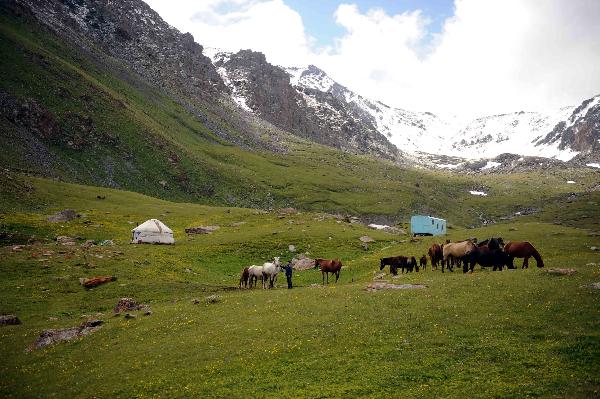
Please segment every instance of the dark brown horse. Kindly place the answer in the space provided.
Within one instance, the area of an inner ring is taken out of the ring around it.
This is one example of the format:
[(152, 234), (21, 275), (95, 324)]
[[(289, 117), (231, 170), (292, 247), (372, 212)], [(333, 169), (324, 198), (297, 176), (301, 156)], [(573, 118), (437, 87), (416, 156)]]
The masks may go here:
[(434, 244), (429, 248), (428, 253), (431, 263), (432, 271), (435, 266), (436, 271), (438, 266), (439, 262), (443, 261), (443, 256), (442, 247), (438, 244)]
[(536, 260), (537, 267), (540, 268), (544, 267), (544, 264), (540, 254), (531, 243), (527, 242), (509, 242), (504, 246), (504, 250), (508, 256), (509, 268), (514, 268), (513, 262), (515, 258), (524, 258), (522, 268), (528, 268), (528, 261), (531, 256)]
[(423, 267), (423, 271), (426, 271), (427, 263), (427, 257), (424, 255), (423, 254), (419, 261), (419, 265), (422, 269)]
[(335, 274), (336, 278), (336, 284), (339, 278), (341, 267), (343, 266), (342, 263), (339, 259), (322, 259), (318, 258), (320, 259), (315, 259), (315, 268), (320, 267), (322, 274), (323, 280), (323, 284), (325, 284), (325, 276), (327, 276), (327, 284), (328, 282), (328, 274), (330, 273)]
[(390, 267), (390, 273), (393, 275), (397, 275), (398, 268), (402, 269), (403, 274), (406, 268), (407, 273), (412, 271), (416, 267), (418, 272), (418, 266), (415, 257), (397, 256), (393, 257), (381, 258), (380, 261), (380, 271), (387, 265), (391, 266)]
[(239, 285), (240, 289), (243, 288), (248, 288), (249, 276), (249, 267), (245, 267), (242, 272), (240, 278)]
[(509, 263), (508, 256), (502, 249), (503, 243), (502, 238), (498, 237), (499, 238), (491, 238), (477, 244), (477, 249), (476, 262), (482, 267), (492, 267), (494, 272), (497, 270), (502, 271), (505, 265), (508, 266)]

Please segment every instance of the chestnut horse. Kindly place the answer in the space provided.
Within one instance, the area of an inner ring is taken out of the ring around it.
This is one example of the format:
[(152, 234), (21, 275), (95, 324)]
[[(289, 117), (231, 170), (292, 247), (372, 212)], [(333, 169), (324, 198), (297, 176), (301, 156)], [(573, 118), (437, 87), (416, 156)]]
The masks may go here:
[(242, 272), (240, 277), (239, 286), (240, 290), (242, 288), (248, 288), (249, 274), (249, 267), (245, 267)]
[(438, 244), (434, 244), (429, 248), (428, 253), (431, 261), (431, 265), (432, 271), (435, 266), (436, 271), (440, 261), (443, 261), (443, 256), (442, 247)]
[(504, 246), (504, 250), (508, 256), (509, 268), (514, 268), (513, 262), (515, 258), (524, 258), (522, 268), (528, 268), (528, 261), (531, 256), (536, 260), (537, 267), (540, 268), (544, 267), (543, 261), (538, 251), (534, 247), (531, 243), (527, 242), (509, 242)]
[(469, 269), (473, 271), (476, 259), (477, 252), (477, 248), (473, 242), (469, 240), (464, 241), (444, 244), (442, 250), (443, 254), (442, 265), (442, 272), (444, 272), (444, 266), (446, 263), (449, 270), (454, 271), (450, 262), (450, 258), (454, 258), (460, 263), (461, 259), (463, 262), (463, 272), (466, 273)]
[(336, 284), (339, 278), (341, 267), (343, 266), (342, 263), (339, 259), (323, 259), (317, 258), (319, 259), (315, 259), (315, 268), (319, 267), (322, 273), (323, 281), (323, 286), (325, 283), (325, 276), (327, 276), (327, 285), (328, 283), (328, 274), (330, 273), (335, 274), (336, 278)]

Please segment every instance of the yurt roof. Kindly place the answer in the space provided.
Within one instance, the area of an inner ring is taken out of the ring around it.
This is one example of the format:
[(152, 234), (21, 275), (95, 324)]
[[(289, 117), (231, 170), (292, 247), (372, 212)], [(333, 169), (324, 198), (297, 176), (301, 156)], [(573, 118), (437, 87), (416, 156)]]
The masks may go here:
[(143, 223), (131, 230), (134, 231), (140, 231), (158, 233), (171, 233), (172, 235), (172, 230), (158, 219), (149, 219)]

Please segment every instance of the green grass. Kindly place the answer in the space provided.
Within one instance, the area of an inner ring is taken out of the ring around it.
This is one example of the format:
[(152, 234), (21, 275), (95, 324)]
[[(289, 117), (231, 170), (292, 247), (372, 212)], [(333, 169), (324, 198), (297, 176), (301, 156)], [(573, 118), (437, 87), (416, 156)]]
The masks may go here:
[[(447, 238), (502, 236), (507, 240), (529, 240), (539, 249), (548, 267), (575, 267), (575, 276), (556, 277), (536, 268), (498, 272), (477, 269), (474, 274), (430, 272), (414, 273), (389, 282), (426, 284), (423, 290), (365, 292), (364, 288), (378, 271), (379, 257), (397, 254), (421, 255), (436, 238), (427, 238), (412, 242), (405, 236), (396, 236), (337, 221), (327, 215), (306, 212), (281, 218), (274, 213), (238, 208), (222, 208), (163, 201), (133, 193), (26, 178), (35, 197), (47, 199), (37, 209), (2, 214), (2, 229), (33, 233), (40, 242), (15, 253), (10, 247), (0, 248), (0, 313), (16, 313), (24, 324), (0, 328), (3, 361), (0, 365), (0, 395), (7, 397), (527, 397), (595, 397), (600, 389), (600, 296), (587, 285), (600, 280), (599, 258), (589, 247), (600, 243), (590, 230), (543, 222), (545, 213), (478, 229), (453, 228)], [(339, 283), (316, 289), (309, 285), (321, 282), (320, 272), (312, 270), (294, 274), (295, 290), (235, 290), (241, 267), (278, 255), (289, 259), (289, 243), (312, 256), (341, 257), (345, 265)], [(76, 326), (89, 317), (105, 319), (105, 327), (88, 337), (25, 354), (24, 350), (43, 329)], [(177, 241), (175, 246), (127, 245), (131, 223), (155, 216), (174, 229)], [(130, 320), (110, 315), (118, 298), (128, 296), (150, 305), (154, 314)], [(89, 249), (62, 247), (45, 240), (59, 234), (78, 235), (83, 239), (115, 239), (117, 246)], [(79, 277), (114, 274), (119, 280), (86, 292), (78, 283)], [(48, 223), (45, 217), (63, 208), (74, 208), (85, 216), (63, 224)], [(186, 238), (182, 229), (200, 224), (222, 225), (216, 233)], [(219, 303), (195, 305), (190, 301), (214, 293), (222, 297)], [(365, 252), (357, 238), (366, 233), (377, 240)], [(231, 223), (246, 222), (235, 228)]]

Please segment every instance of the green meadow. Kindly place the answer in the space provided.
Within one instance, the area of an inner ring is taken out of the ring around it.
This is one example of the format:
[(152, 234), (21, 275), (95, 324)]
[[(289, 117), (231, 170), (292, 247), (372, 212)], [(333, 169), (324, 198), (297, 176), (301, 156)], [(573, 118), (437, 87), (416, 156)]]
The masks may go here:
[[(600, 281), (599, 255), (589, 249), (600, 244), (597, 228), (570, 227), (583, 215), (597, 218), (596, 195), (564, 203), (562, 215), (554, 210), (476, 229), (453, 226), (446, 238), (456, 240), (471, 237), (501, 236), (506, 240), (531, 240), (545, 259), (546, 269), (531, 268), (497, 272), (477, 267), (472, 275), (427, 270), (392, 279), (387, 268), (383, 280), (399, 284), (425, 284), (425, 289), (366, 291), (379, 269), (379, 257), (401, 254), (419, 256), (437, 239), (432, 237), (411, 241), (408, 235), (394, 235), (341, 221), (329, 214), (302, 211), (282, 217), (276, 212), (169, 202), (135, 193), (22, 177), (22, 209), (3, 213), (0, 221), (7, 246), (0, 248), (0, 312), (18, 315), (22, 325), (0, 327), (0, 346), (4, 355), (0, 367), (0, 395), (4, 397), (280, 397), (545, 397), (598, 397), (600, 385), (600, 292), (589, 285)], [(295, 272), (293, 290), (286, 290), (283, 275), (276, 289), (237, 290), (240, 269), (278, 256), (290, 260), (289, 244), (312, 257), (340, 257), (345, 265), (338, 283), (322, 286), (319, 270)], [(50, 346), (30, 353), (24, 351), (44, 329), (76, 326), (89, 319), (103, 319), (103, 328), (83, 338)], [(173, 228), (177, 242), (174, 246), (128, 245), (130, 230), (139, 222), (155, 216)], [(140, 310), (134, 320), (112, 315), (112, 309), (120, 297), (131, 297), (149, 306), (153, 314), (145, 317)], [(86, 291), (79, 283), (79, 278), (113, 274), (117, 280)], [(66, 223), (50, 223), (45, 218), (64, 208), (73, 208), (83, 216)], [(184, 227), (218, 224), (221, 228), (210, 235), (185, 236)], [(78, 246), (60, 246), (52, 240), (57, 235), (78, 236)], [(85, 239), (114, 240), (115, 246), (80, 247)], [(545, 272), (551, 268), (574, 268), (573, 276), (554, 276)], [(365, 234), (377, 240), (365, 250), (358, 239)], [(31, 242), (18, 252), (11, 248), (27, 239)], [(207, 295), (218, 295), (218, 303), (205, 303)]]

